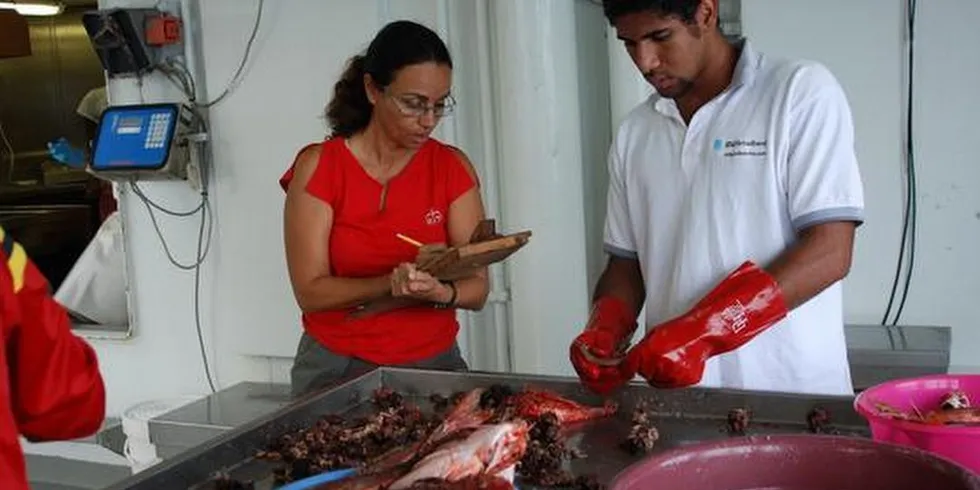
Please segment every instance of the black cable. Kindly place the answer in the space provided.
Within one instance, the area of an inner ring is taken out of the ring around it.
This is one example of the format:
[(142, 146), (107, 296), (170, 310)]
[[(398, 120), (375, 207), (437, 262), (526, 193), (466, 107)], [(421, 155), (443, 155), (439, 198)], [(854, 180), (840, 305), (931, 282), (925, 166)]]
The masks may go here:
[[(206, 160), (203, 155), (207, 152), (202, 150), (201, 176), (202, 180), (201, 203), (191, 211), (173, 211), (155, 203), (145, 195), (134, 181), (130, 181), (131, 188), (146, 208), (159, 239), (170, 262), (181, 270), (194, 270), (194, 309), (195, 325), (204, 369), (207, 381), (212, 393), (217, 391), (211, 372), (205, 345), (200, 310), (200, 300), (201, 266), (209, 253), (212, 241), (213, 225), (206, 182), (207, 176), (206, 171), (202, 168), (207, 165)], [(172, 254), (160, 228), (153, 210), (155, 208), (171, 216), (186, 217), (191, 216), (200, 212), (201, 218), (198, 232), (197, 245), (194, 264), (189, 265), (180, 263)], [(205, 246), (205, 225), (208, 229), (207, 245)]]
[[(208, 254), (212, 242), (213, 220), (208, 190), (209, 177), (207, 168), (210, 163), (209, 152), (202, 146), (199, 151), (201, 190), (201, 203), (191, 211), (173, 211), (157, 204), (147, 197), (135, 182), (130, 182), (133, 192), (144, 204), (168, 258), (172, 264), (181, 269), (194, 271), (194, 308), (195, 326), (203, 365), (207, 381), (212, 393), (216, 392), (216, 384), (212, 375), (204, 339), (201, 315), (201, 266)], [(259, 0), (254, 24), (247, 43), (244, 55), (229, 83), (219, 96), (212, 101), (205, 103), (197, 102), (197, 87), (194, 79), (186, 65), (175, 59), (171, 59), (161, 65), (161, 69), (168, 79), (184, 92), (192, 106), (191, 111), (194, 115), (200, 130), (209, 135), (210, 130), (206, 121), (198, 109), (212, 107), (230, 95), (236, 86), (248, 60), (261, 20), (265, 0)], [(201, 212), (201, 219), (198, 230), (197, 249), (194, 264), (188, 265), (179, 263), (170, 251), (155, 217), (153, 209), (177, 217), (188, 217)], [(206, 225), (208, 230), (207, 246), (204, 238)]]
[(172, 216), (179, 217), (187, 217), (195, 215), (205, 206), (203, 202), (199, 204), (194, 208), (189, 211), (176, 211), (165, 208), (149, 199), (135, 181), (130, 181), (131, 188), (139, 197), (147, 199), (148, 204), (159, 211)]
[[(208, 191), (208, 152), (201, 147), (199, 151), (201, 182), (201, 201), (195, 208), (185, 211), (179, 211), (166, 208), (150, 199), (135, 181), (130, 181), (130, 188), (145, 206), (168, 260), (176, 267), (182, 270), (194, 270), (194, 294), (193, 298), (195, 325), (202, 362), (208, 384), (212, 393), (217, 391), (204, 340), (201, 312), (201, 267), (211, 248), (213, 232), (213, 220)], [(156, 217), (154, 210), (176, 217), (183, 218), (201, 213), (194, 263), (185, 265), (176, 259), (165, 239)], [(184, 91), (185, 95), (193, 102), (193, 79), (187, 71), (176, 71), (177, 81), (168, 72), (168, 78)], [(192, 108), (197, 130), (209, 135), (209, 130), (206, 121), (196, 108)], [(207, 230), (207, 239), (205, 245), (205, 226)]]
[[(182, 270), (195, 270), (203, 261), (211, 247), (213, 228), (213, 222), (211, 218), (205, 197), (202, 195), (201, 203), (191, 211), (173, 211), (161, 206), (144, 194), (134, 181), (130, 181), (130, 188), (143, 204), (146, 209), (158, 238), (169, 261), (176, 267)], [(189, 217), (201, 212), (203, 221), (207, 217), (208, 229), (207, 245), (204, 249), (204, 257), (199, 252), (193, 263), (187, 264), (178, 260), (168, 244), (157, 219), (154, 209), (175, 217)]]
[[(208, 188), (209, 178), (208, 172), (210, 162), (208, 150), (202, 146), (199, 150), (200, 163), (199, 168), (201, 184), (202, 212), (202, 216), (198, 232), (197, 251), (198, 263), (194, 270), (194, 310), (195, 326), (203, 365), (208, 383), (213, 394), (217, 391), (210, 368), (208, 355), (205, 346), (200, 307), (201, 303), (201, 266), (210, 249), (213, 218), (211, 212)], [(208, 216), (208, 247), (203, 247), (204, 237), (205, 216)], [(207, 134), (211, 134), (206, 121), (199, 117), (198, 121), (201, 129)]]
[(173, 59), (169, 59), (159, 66), (161, 71), (171, 83), (172, 83), (185, 94), (190, 94), (194, 93), (194, 89), (190, 85), (186, 78), (184, 77), (182, 72), (176, 67)]
[[(198, 238), (197, 254), (199, 261), (197, 265), (194, 269), (194, 311), (195, 323), (203, 365), (208, 383), (213, 394), (217, 391), (210, 369), (208, 357), (205, 346), (202, 325), (200, 307), (201, 263), (204, 259), (202, 252), (204, 238), (205, 220), (206, 213), (202, 212), (201, 222), (199, 227)], [(207, 194), (203, 192), (202, 196), (205, 203), (208, 202)], [(207, 205), (204, 209), (208, 209)], [(206, 249), (204, 253), (206, 256)]]
[[(199, 108), (209, 108), (217, 104), (228, 96), (235, 88), (246, 65), (261, 22), (264, 0), (259, 0), (254, 24), (248, 40), (244, 54), (233, 76), (226, 87), (218, 97), (210, 102), (202, 103), (197, 102), (196, 83), (187, 66), (178, 60), (172, 60), (172, 64), (178, 69), (179, 76), (186, 81), (182, 85), (189, 100), (193, 106), (192, 110), (204, 134), (210, 135), (210, 129), (206, 120), (199, 112)], [(202, 213), (202, 220), (199, 228), (198, 245), (198, 254), (199, 260), (195, 267), (194, 290), (194, 307), (195, 325), (203, 364), (208, 383), (212, 392), (216, 392), (215, 384), (212, 378), (207, 352), (205, 345), (200, 310), (200, 266), (203, 261), (201, 250), (203, 241), (204, 219)], [(208, 171), (210, 162), (208, 150), (202, 148), (200, 152), (200, 173), (202, 192), (202, 205), (207, 215), (211, 214), (208, 190), (209, 175)], [(210, 234), (212, 229), (209, 227), (208, 250), (211, 242)], [(207, 254), (206, 248), (203, 255)], [(209, 225), (213, 222), (211, 218)]]
[(915, 167), (914, 150), (913, 123), (914, 33), (917, 0), (909, 0), (909, 17), (908, 21), (909, 37), (908, 62), (909, 68), (909, 74), (907, 102), (908, 108), (907, 112), (906, 129), (907, 136), (906, 145), (908, 168), (908, 179), (907, 192), (909, 196), (906, 205), (907, 213), (909, 217), (909, 257), (903, 293), (893, 324), (896, 325), (901, 317), (907, 299), (914, 270), (915, 263), (917, 220), (917, 183)]
[(903, 221), (903, 229), (899, 256), (892, 287), (886, 311), (881, 321), (882, 325), (888, 325), (888, 318), (891, 314), (902, 273), (902, 267), (905, 262), (905, 254), (908, 249), (908, 260), (901, 299), (894, 318), (891, 324), (896, 326), (900, 319), (907, 299), (914, 270), (915, 246), (916, 235), (917, 197), (914, 150), (914, 136), (913, 132), (914, 110), (913, 106), (914, 98), (914, 34), (917, 0), (907, 0), (908, 58), (908, 78), (906, 90), (906, 159), (907, 165), (906, 174), (906, 200)]
[(263, 10), (264, 0), (259, 0), (255, 19), (252, 30), (248, 39), (243, 57), (233, 76), (226, 86), (222, 93), (215, 99), (209, 102), (198, 104), (204, 107), (208, 108), (217, 104), (228, 96), (237, 86), (240, 77), (246, 65), (255, 39), (258, 31), (262, 16)]

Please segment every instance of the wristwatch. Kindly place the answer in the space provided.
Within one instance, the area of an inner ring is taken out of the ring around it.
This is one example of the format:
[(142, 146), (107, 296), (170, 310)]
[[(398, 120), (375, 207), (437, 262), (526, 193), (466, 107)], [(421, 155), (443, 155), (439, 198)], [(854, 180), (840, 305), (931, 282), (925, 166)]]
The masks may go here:
[(440, 281), (440, 282), (449, 286), (451, 290), (451, 296), (449, 300), (444, 303), (438, 302), (434, 302), (433, 306), (438, 309), (447, 309), (455, 307), (458, 292), (454, 282), (452, 281)]

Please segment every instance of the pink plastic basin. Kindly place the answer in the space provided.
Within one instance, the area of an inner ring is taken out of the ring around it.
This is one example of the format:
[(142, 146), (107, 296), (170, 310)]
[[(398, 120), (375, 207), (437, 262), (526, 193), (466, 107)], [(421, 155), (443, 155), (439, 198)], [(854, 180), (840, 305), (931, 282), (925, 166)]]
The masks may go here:
[(980, 474), (980, 426), (954, 426), (932, 425), (893, 419), (879, 414), (875, 402), (882, 402), (904, 412), (912, 412), (913, 404), (924, 414), (937, 408), (946, 394), (958, 390), (965, 392), (974, 404), (980, 404), (980, 375), (933, 375), (886, 382), (865, 390), (856, 397), (854, 404), (856, 411), (866, 418), (870, 426), (873, 439), (922, 449), (943, 456)]
[(942, 458), (918, 449), (853, 437), (804, 435), (742, 437), (695, 445), (658, 454), (632, 465), (617, 476), (610, 486), (612, 490), (980, 490), (980, 478), (963, 467)]

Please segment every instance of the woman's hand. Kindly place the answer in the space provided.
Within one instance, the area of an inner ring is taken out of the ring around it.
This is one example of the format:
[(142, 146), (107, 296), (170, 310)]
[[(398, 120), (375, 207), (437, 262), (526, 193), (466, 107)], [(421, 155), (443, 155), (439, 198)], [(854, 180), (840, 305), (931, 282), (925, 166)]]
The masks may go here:
[(391, 275), (391, 292), (393, 297), (407, 297), (437, 303), (448, 303), (452, 299), (453, 291), (450, 286), (442, 283), (430, 274), (416, 269), (414, 264), (404, 263), (394, 269)]

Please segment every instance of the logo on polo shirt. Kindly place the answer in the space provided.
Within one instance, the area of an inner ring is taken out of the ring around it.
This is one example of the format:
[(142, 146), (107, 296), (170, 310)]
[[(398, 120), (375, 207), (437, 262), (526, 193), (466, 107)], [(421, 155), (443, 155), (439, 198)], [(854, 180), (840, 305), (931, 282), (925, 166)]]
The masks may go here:
[(726, 157), (751, 156), (765, 156), (768, 154), (767, 150), (768, 140), (742, 139), (733, 139), (729, 140), (723, 139), (715, 139), (713, 142), (713, 150), (717, 153), (721, 154)]
[(424, 216), (424, 221), (427, 225), (432, 226), (442, 223), (443, 219), (443, 213), (437, 209), (432, 208), (426, 212)]

